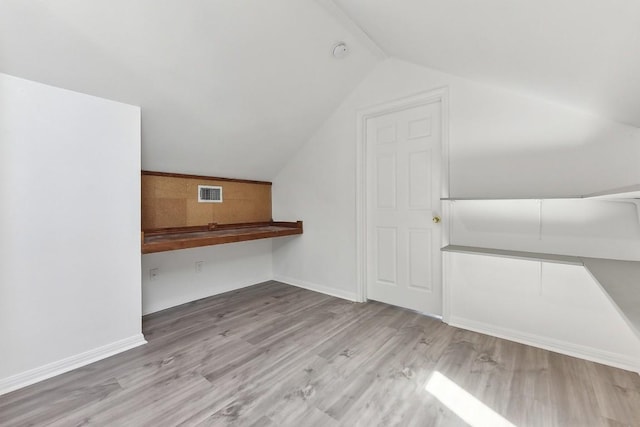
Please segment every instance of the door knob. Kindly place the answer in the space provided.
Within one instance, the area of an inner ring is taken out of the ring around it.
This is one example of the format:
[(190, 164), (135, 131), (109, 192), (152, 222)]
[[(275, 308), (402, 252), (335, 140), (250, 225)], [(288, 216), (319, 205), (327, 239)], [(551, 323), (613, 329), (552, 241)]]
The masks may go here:
[(439, 216), (434, 216), (433, 218), (433, 222), (437, 224), (438, 223), (440, 223), (441, 219)]

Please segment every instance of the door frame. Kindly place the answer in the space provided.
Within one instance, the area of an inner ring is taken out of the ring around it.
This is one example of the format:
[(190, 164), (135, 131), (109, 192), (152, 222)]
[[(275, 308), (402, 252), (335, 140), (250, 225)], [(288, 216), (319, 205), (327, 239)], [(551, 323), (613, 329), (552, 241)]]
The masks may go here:
[[(356, 127), (357, 131), (356, 146), (356, 259), (357, 267), (356, 272), (357, 290), (356, 294), (358, 302), (367, 302), (367, 297), (367, 210), (367, 171), (366, 126), (369, 119), (419, 106), (440, 102), (441, 114), (441, 191), (440, 198), (449, 197), (449, 90), (448, 85), (434, 89), (358, 110)], [(449, 214), (446, 204), (441, 203), (442, 228), (442, 246), (447, 245), (449, 240)], [(449, 300), (445, 287), (445, 271), (443, 266), (442, 274), (443, 318), (448, 319), (448, 308), (447, 304)]]

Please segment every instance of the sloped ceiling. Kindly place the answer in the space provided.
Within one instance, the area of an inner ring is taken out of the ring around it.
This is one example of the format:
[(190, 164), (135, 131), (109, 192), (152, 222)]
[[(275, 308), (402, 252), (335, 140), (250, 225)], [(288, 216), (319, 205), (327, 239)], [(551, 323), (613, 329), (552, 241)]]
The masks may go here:
[(640, 0), (472, 0), (334, 0), (388, 55), (475, 80), (504, 87), (578, 107), (640, 128)]
[[(640, 127), (640, 0), (453, 0), (90, 0), (0, 0), (0, 72), (143, 107), (143, 165), (145, 169), (271, 180), (276, 173), (384, 54), (475, 80), (554, 100)], [(343, 40), (352, 48), (349, 57), (338, 61), (330, 55), (332, 45)]]
[[(141, 106), (143, 119), (143, 169), (258, 179), (271, 179), (297, 148), (304, 143), (345, 96), (379, 60), (321, 6), (312, 0), (1, 0), (0, 5), (0, 72), (102, 97)], [(347, 58), (338, 60), (331, 56), (332, 45), (344, 40), (352, 50)]]

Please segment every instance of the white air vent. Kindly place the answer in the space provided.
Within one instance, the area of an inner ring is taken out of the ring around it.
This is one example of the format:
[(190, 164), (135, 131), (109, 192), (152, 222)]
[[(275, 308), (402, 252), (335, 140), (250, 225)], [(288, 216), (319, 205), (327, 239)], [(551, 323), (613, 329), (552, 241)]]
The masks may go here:
[(223, 199), (222, 198), (222, 186), (212, 186), (198, 185), (198, 202), (209, 203), (222, 203)]

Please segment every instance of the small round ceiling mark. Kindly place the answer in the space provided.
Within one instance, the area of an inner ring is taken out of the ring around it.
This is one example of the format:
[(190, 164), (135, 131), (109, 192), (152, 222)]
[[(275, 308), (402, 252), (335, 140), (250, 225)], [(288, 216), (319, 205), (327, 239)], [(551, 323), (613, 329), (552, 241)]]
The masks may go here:
[(333, 48), (332, 53), (334, 57), (338, 59), (342, 59), (346, 57), (348, 55), (349, 51), (348, 47), (347, 47), (346, 43), (342, 42), (338, 42)]

